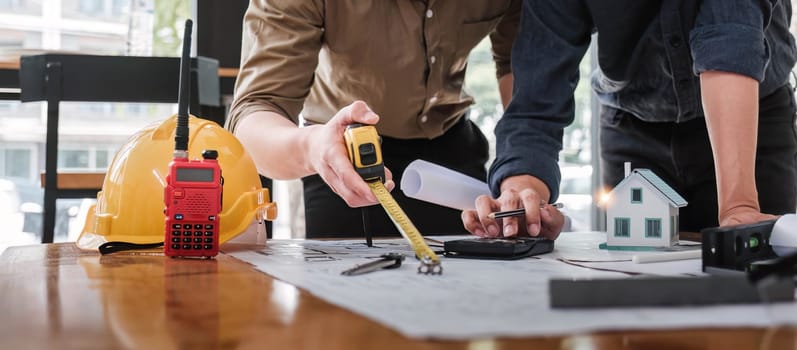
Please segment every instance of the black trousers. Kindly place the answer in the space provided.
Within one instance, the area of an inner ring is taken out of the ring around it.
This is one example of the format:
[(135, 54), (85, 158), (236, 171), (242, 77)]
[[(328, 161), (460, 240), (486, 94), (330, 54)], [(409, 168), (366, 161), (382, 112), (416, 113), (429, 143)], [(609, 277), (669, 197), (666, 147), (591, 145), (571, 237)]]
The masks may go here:
[[(434, 139), (396, 139), (382, 136), (382, 150), (384, 163), (392, 171), (393, 179), (397, 186), (391, 191), (392, 195), (423, 235), (468, 234), (461, 221), (461, 211), (405, 197), (400, 187), (401, 177), (408, 164), (414, 160), (421, 159), (447, 167), (484, 181), (486, 177), (485, 164), (488, 158), (488, 142), (477, 126), (468, 119), (464, 117), (443, 135)], [(368, 221), (368, 228), (373, 236), (399, 236), (398, 231), (380, 205), (363, 208), (351, 208), (336, 194), (328, 187), (318, 175), (303, 177), (306, 227), (306, 238), (335, 237), (364, 237), (363, 211)]]
[[(611, 108), (604, 108), (601, 115), (601, 130), (600, 138), (602, 162), (602, 182), (608, 189), (612, 188), (624, 178), (623, 162), (630, 161), (633, 168), (648, 168), (657, 174), (688, 201), (688, 205), (679, 211), (681, 231), (698, 232), (704, 228), (718, 226), (718, 211), (716, 179), (712, 152), (704, 117), (682, 123), (666, 122), (659, 123), (642, 121), (629, 113)], [(797, 133), (795, 129), (795, 103), (792, 91), (787, 85), (759, 101), (759, 121), (755, 171), (756, 182), (761, 210), (769, 214), (795, 213), (797, 198)]]

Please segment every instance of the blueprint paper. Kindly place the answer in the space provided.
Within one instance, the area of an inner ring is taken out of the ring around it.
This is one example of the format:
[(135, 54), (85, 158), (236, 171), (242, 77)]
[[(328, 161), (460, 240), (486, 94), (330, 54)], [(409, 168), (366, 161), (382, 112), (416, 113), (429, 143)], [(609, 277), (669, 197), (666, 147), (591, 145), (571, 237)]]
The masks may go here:
[[(291, 240), (271, 240), (263, 250), (231, 252), (231, 255), (249, 263), (265, 273), (305, 290), (326, 301), (364, 316), (412, 338), (467, 339), (490, 337), (519, 337), (557, 335), (609, 330), (664, 329), (699, 327), (764, 327), (779, 324), (797, 324), (797, 303), (784, 303), (764, 306), (760, 305), (665, 308), (623, 308), (588, 310), (554, 310), (549, 307), (548, 282), (549, 278), (624, 278), (628, 273), (597, 270), (569, 264), (561, 260), (588, 261), (579, 264), (630, 272), (666, 275), (681, 274), (696, 275), (701, 273), (699, 260), (643, 264), (633, 264), (629, 258), (634, 253), (598, 250), (597, 245), (605, 239), (605, 233), (565, 233), (557, 240), (555, 252), (540, 257), (510, 261), (496, 261), (442, 258), (443, 274), (438, 276), (416, 274), (418, 264), (409, 246), (402, 240), (375, 241), (375, 247), (367, 248), (362, 240), (336, 241)], [(341, 276), (340, 272), (387, 252), (404, 252), (408, 257), (399, 269), (382, 270), (358, 276)]]
[(488, 185), (484, 182), (439, 165), (418, 159), (410, 163), (403, 173), (400, 185), (403, 193), (408, 197), (460, 210), (475, 209), (475, 201), (478, 196), (491, 194)]

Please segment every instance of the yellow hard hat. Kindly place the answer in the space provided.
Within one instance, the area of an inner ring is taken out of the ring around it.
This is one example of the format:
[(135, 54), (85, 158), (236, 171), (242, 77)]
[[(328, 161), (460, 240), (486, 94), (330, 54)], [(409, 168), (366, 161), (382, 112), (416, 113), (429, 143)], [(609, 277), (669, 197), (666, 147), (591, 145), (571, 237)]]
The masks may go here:
[[(139, 131), (130, 138), (116, 154), (106, 174), (102, 189), (97, 195), (97, 203), (89, 210), (83, 230), (76, 243), (80, 249), (96, 250), (102, 243), (116, 241), (144, 244), (163, 241), (165, 228), (164, 201), (163, 197), (169, 163), (173, 157), (176, 120), (174, 116), (158, 124), (154, 124)], [(271, 202), (268, 189), (262, 188), (254, 162), (237, 139), (230, 133), (213, 122), (190, 116), (189, 121), (189, 141), (188, 150), (190, 158), (200, 158), (203, 150), (212, 149), (218, 151), (218, 160), (224, 178), (222, 212), (219, 217), (220, 243), (224, 243), (242, 233), (255, 220), (274, 220), (276, 216), (276, 203)]]

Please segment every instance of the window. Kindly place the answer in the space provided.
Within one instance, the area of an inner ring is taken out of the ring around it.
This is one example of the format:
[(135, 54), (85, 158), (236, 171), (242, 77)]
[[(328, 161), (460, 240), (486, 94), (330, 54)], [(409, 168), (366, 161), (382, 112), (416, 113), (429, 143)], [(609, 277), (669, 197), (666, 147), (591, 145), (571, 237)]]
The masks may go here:
[(84, 169), (89, 168), (90, 161), (89, 160), (89, 150), (59, 150), (58, 161), (58, 168), (71, 169)]
[(630, 237), (630, 218), (622, 218), (618, 217), (614, 219), (614, 237)]
[[(189, 0), (0, 0), (0, 47), (4, 52), (3, 62), (11, 60), (14, 56), (50, 50), (113, 55), (136, 54), (140, 55), (179, 56), (183, 21), (190, 13)], [(124, 104), (73, 102), (62, 102), (60, 114), (60, 135), (58, 167), (67, 171), (105, 171), (120, 145), (125, 143), (133, 132), (173, 114), (176, 108), (173, 104)], [(40, 171), (45, 168), (44, 141), (46, 103), (21, 103), (17, 101), (0, 101), (0, 182), (13, 180), (19, 189), (25, 186), (25, 191), (33, 193), (29, 202), (41, 204)], [(83, 224), (75, 215), (82, 199), (62, 199), (57, 202), (56, 241), (72, 240)], [(41, 240), (41, 214), (26, 217), (26, 228), (7, 229), (7, 239), (0, 240), (0, 253), (10, 241), (14, 244), (27, 244)], [(143, 43), (147, 51), (132, 50), (128, 42)]]
[(642, 189), (640, 188), (632, 188), (631, 191), (631, 203), (642, 203)]
[(645, 218), (645, 238), (661, 238), (661, 218)]
[(31, 177), (32, 167), (31, 165), (32, 161), (32, 153), (31, 149), (16, 149), (8, 148), (10, 149), (0, 150), (0, 160), (2, 160), (2, 167), (0, 167), (0, 176), (24, 179), (28, 179)]
[(101, 149), (100, 150), (96, 150), (95, 155), (95, 167), (99, 169), (107, 169), (110, 164), (110, 161), (113, 155), (109, 150)]

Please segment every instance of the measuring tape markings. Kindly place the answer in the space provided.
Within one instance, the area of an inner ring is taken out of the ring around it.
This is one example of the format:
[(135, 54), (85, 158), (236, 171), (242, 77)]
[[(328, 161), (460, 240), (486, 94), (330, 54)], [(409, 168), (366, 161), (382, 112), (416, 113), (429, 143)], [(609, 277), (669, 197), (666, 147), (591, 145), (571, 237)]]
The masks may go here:
[(404, 238), (408, 240), (417, 257), (421, 262), (417, 272), (425, 274), (442, 274), (442, 267), (439, 258), (426, 243), (423, 237), (383, 184), (381, 180), (385, 177), (379, 137), (374, 127), (370, 125), (352, 124), (347, 127), (344, 137), (347, 144), (347, 151), (350, 159), (359, 175), (365, 180), (391, 220)]
[(373, 181), (367, 181), (369, 186), (390, 218), (399, 230), (403, 237), (409, 241), (417, 257), (425, 264), (431, 264), (431, 267), (438, 266), (441, 271), (440, 260), (433, 250), (428, 246), (420, 233), (385, 187), (383, 183), (377, 179)]

